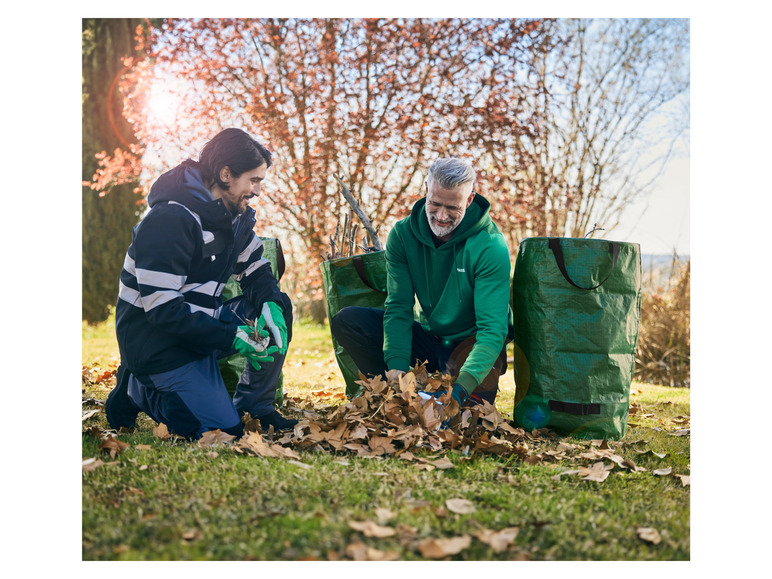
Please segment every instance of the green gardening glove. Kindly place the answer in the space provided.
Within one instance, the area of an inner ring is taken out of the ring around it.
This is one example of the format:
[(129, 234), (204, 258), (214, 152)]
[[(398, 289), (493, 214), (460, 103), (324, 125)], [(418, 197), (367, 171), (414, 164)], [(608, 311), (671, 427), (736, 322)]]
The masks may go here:
[(268, 347), (269, 339), (269, 332), (263, 328), (264, 322), (258, 321), (256, 327), (246, 326), (238, 326), (232, 346), (236, 351), (245, 356), (252, 366), (257, 370), (261, 370), (261, 363), (273, 362), (272, 354), (279, 350), (276, 346)]
[(288, 346), (286, 321), (285, 321), (282, 308), (276, 302), (265, 302), (262, 307), (261, 315), (257, 323), (262, 323), (262, 327), (269, 331), (274, 340), (275, 345), (279, 349), (275, 350), (281, 355), (286, 353)]

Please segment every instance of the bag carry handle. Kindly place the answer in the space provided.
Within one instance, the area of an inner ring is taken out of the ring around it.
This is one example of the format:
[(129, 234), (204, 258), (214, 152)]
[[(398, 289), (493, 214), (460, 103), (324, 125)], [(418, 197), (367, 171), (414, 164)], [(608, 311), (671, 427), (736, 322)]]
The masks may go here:
[(549, 400), (548, 403), (550, 410), (560, 412), (574, 414), (572, 415), (584, 416), (600, 414), (600, 404), (596, 403), (591, 403), (587, 404), (567, 402), (553, 400)]
[(559, 269), (563, 276), (570, 284), (579, 289), (588, 290), (593, 290), (598, 288), (609, 279), (615, 268), (619, 256), (620, 248), (620, 244), (613, 242), (609, 242), (609, 251), (612, 256), (612, 266), (610, 271), (606, 278), (596, 285), (592, 287), (586, 288), (578, 285), (571, 280), (566, 269), (561, 245), (560, 238), (550, 238), (548, 244), (549, 248), (551, 249), (555, 257)]
[(285, 272), (285, 267), (286, 267), (284, 255), (280, 240), (276, 238), (276, 250), (277, 270), (278, 276), (277, 280), (281, 280)]
[(353, 256), (353, 265), (361, 280), (367, 287), (371, 289), (384, 295), (387, 295), (387, 291), (379, 289), (375, 287), (368, 281), (365, 270), (363, 261), (361, 256)]

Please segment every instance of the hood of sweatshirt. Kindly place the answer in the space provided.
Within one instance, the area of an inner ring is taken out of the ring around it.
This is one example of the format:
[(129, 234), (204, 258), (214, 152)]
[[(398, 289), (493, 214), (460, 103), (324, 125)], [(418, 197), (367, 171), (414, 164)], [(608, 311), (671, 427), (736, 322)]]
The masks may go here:
[[(198, 167), (198, 162), (188, 159), (176, 167), (161, 175), (152, 186), (147, 199), (150, 208), (161, 203), (168, 202), (178, 203), (186, 207), (199, 216), (202, 224), (205, 228), (232, 228), (240, 216), (233, 216), (220, 199), (215, 199), (203, 182)], [(247, 207), (247, 214), (253, 212), (252, 208)]]

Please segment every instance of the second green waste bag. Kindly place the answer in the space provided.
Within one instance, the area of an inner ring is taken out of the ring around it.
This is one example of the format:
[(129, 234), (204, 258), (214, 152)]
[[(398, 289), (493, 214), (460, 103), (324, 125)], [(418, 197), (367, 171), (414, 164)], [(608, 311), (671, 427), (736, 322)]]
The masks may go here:
[[(349, 306), (358, 306), (383, 309), (386, 297), (386, 272), (385, 251), (382, 250), (364, 254), (331, 259), (320, 263), (324, 289), (327, 302), (328, 319), (332, 319), (342, 308)], [(363, 387), (356, 382), (360, 381), (358, 368), (351, 358), (337, 342), (334, 336), (331, 336), (336, 359), (346, 384), (346, 395), (351, 398), (360, 394)]]
[(634, 366), (640, 319), (641, 289), (641, 268), (639, 244), (594, 239), (537, 237), (525, 239), (520, 243), (512, 281), (512, 296), (514, 319), (515, 421), (526, 429), (547, 427), (562, 435), (590, 438), (619, 440), (625, 434), (629, 409), (629, 394)]

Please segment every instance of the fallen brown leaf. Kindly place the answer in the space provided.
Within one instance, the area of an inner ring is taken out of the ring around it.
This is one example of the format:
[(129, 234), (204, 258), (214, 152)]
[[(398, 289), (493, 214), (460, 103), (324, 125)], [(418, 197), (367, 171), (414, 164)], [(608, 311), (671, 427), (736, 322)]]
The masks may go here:
[(396, 530), (394, 528), (382, 526), (370, 521), (348, 521), (348, 525), (353, 529), (362, 532), (367, 537), (383, 538), (392, 536), (396, 534)]
[(455, 513), (460, 514), (470, 514), (475, 512), (476, 508), (472, 502), (466, 499), (458, 498), (454, 499), (450, 499), (446, 500), (446, 505), (449, 510)]
[(690, 475), (683, 475), (675, 474), (674, 477), (679, 479), (684, 487), (686, 486), (690, 486)]
[(423, 557), (434, 559), (438, 559), (457, 554), (470, 546), (471, 542), (471, 537), (467, 535), (460, 536), (446, 539), (426, 539), (418, 542), (417, 547)]
[(498, 531), (486, 530), (475, 533), (475, 537), (482, 542), (489, 545), (495, 552), (501, 552), (505, 550), (513, 543), (519, 532), (519, 527), (510, 527)]
[(87, 411), (83, 411), (82, 414), (82, 422), (84, 422), (89, 418), (99, 413), (101, 409), (95, 409), (93, 410)]
[(606, 465), (602, 462), (597, 462), (590, 467), (579, 467), (578, 472), (583, 478), (583, 480), (586, 480), (598, 482), (603, 482), (609, 475), (611, 469), (613, 469), (613, 465)]
[(388, 509), (379, 507), (375, 509), (375, 514), (378, 520), (378, 525), (383, 525), (387, 522), (395, 517), (395, 513)]
[(437, 460), (431, 461), (431, 465), (435, 466), (436, 468), (443, 469), (449, 469), (454, 468), (454, 464), (446, 457), (443, 457)]
[(99, 449), (108, 452), (113, 459), (117, 454), (122, 453), (125, 449), (130, 447), (130, 444), (124, 442), (119, 440), (110, 434), (107, 438), (103, 439), (99, 446)]
[(209, 447), (215, 444), (224, 444), (232, 442), (236, 437), (233, 435), (228, 434), (217, 428), (216, 430), (204, 432), (198, 442), (200, 447)]
[(396, 551), (382, 551), (370, 547), (361, 542), (356, 542), (348, 545), (345, 550), (346, 555), (355, 561), (391, 561), (398, 560), (400, 557)]
[(649, 527), (641, 527), (636, 530), (636, 532), (639, 538), (645, 541), (649, 542), (653, 544), (659, 544), (661, 541), (661, 537), (659, 533), (656, 529)]
[(82, 472), (91, 472), (102, 466), (109, 466), (114, 465), (119, 463), (119, 461), (114, 461), (106, 463), (99, 459), (100, 458), (87, 458), (82, 460)]
[(163, 422), (154, 427), (151, 433), (155, 436), (163, 440), (170, 438), (170, 434), (167, 427)]

